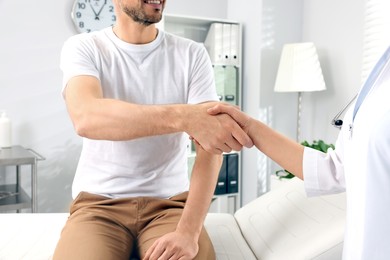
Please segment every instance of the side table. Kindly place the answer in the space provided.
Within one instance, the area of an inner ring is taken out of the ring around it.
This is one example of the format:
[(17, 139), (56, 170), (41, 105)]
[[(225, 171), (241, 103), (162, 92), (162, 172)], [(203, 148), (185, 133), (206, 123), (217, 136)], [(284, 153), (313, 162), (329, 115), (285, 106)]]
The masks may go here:
[[(21, 146), (11, 146), (13, 147), (0, 149), (0, 166), (16, 166), (16, 184), (10, 184), (0, 185), (0, 211), (16, 210), (18, 213), (20, 209), (30, 208), (33, 213), (37, 212), (37, 161), (46, 159), (31, 149), (27, 149)], [(21, 186), (21, 167), (25, 165), (30, 165), (31, 171), (31, 196), (28, 195)]]

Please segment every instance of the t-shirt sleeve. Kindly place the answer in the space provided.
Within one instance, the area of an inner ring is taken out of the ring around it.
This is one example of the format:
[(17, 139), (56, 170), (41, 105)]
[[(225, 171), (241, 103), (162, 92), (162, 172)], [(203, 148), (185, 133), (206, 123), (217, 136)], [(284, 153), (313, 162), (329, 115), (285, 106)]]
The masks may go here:
[(217, 95), (214, 77), (214, 74), (210, 58), (205, 48), (202, 44), (197, 44), (197, 50), (195, 51), (196, 57), (194, 61), (190, 75), (189, 84), (189, 91), (188, 104), (195, 104), (210, 101), (217, 101), (219, 100)]
[(96, 67), (94, 59), (95, 56), (92, 44), (89, 41), (82, 37), (82, 33), (81, 35), (77, 35), (70, 38), (65, 42), (62, 48), (60, 59), (60, 68), (63, 73), (62, 90), (62, 94), (64, 97), (64, 91), (67, 84), (70, 79), (76, 76), (85, 75), (93, 76), (99, 78), (99, 73)]

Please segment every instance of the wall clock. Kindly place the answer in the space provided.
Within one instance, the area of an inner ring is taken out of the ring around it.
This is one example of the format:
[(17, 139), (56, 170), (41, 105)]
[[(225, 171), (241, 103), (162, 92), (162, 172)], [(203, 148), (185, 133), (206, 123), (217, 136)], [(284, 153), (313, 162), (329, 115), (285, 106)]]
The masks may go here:
[(116, 17), (114, 11), (114, 6), (111, 0), (75, 0), (72, 10), (71, 15), (73, 21), (76, 27), (77, 31), (81, 33), (94, 31), (102, 29), (106, 27), (111, 26), (115, 23)]

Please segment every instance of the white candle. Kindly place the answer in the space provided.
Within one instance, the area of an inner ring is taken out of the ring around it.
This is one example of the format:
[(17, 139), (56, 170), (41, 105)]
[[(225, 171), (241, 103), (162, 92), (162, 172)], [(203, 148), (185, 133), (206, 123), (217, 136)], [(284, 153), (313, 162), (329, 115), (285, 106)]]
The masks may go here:
[(11, 138), (12, 138), (11, 133), (11, 122), (9, 118), (7, 116), (5, 111), (1, 111), (0, 114), (0, 147), (2, 148), (6, 148), (11, 147), (12, 143)]

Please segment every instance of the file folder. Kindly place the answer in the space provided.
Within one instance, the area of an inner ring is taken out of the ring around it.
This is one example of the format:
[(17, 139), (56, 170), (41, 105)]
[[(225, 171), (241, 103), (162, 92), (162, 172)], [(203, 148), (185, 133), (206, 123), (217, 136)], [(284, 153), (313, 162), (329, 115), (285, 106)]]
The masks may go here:
[(226, 155), (224, 155), (222, 165), (219, 174), (215, 190), (214, 194), (217, 195), (226, 194), (227, 190), (226, 184), (227, 174), (227, 159)]
[(231, 24), (225, 23), (222, 26), (222, 62), (221, 60), (222, 63), (227, 65), (231, 63)]
[(238, 72), (237, 67), (233, 66), (234, 65), (230, 65), (225, 67), (224, 72), (225, 70), (224, 81), (224, 89), (223, 94), (224, 92), (224, 97), (223, 99), (224, 101), (234, 105), (239, 105), (238, 100)]
[(239, 52), (240, 48), (240, 29), (238, 24), (231, 24), (230, 41), (230, 61), (229, 63), (230, 65), (239, 66), (240, 58)]
[(218, 65), (214, 65), (213, 68), (214, 72), (214, 76), (217, 94), (220, 101), (224, 101), (225, 77), (225, 70), (223, 66)]
[(223, 24), (221, 23), (212, 23), (210, 26), (209, 30), (204, 43), (205, 47), (209, 54), (212, 63), (215, 64), (221, 64), (223, 60)]
[(215, 84), (218, 97), (220, 101), (226, 102), (235, 105), (239, 105), (238, 79), (238, 71), (237, 67), (230, 65), (231, 66), (219, 65), (213, 65)]
[(227, 175), (227, 193), (237, 193), (239, 189), (238, 190), (239, 185), (238, 162), (238, 154), (228, 154), (227, 159), (226, 169)]

